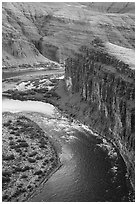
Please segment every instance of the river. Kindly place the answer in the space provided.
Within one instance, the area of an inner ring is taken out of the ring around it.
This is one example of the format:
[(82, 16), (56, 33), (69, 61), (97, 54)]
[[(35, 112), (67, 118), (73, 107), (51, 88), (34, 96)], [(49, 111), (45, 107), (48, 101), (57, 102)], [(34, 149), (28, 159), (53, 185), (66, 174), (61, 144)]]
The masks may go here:
[(48, 69), (50, 70), (47, 69), (43, 70), (45, 69), (38, 70), (40, 69), (34, 69), (36, 70), (32, 69), (33, 70), (27, 69), (23, 69), (25, 70), (20, 70), (14, 71), (16, 70), (12, 71), (2, 71), (2, 79), (4, 80), (9, 78), (18, 77), (22, 77), (24, 75), (28, 77), (29, 75), (29, 77), (32, 76), (45, 75), (58, 74), (56, 73), (61, 74), (63, 73), (64, 75), (64, 69), (50, 69), (52, 70)]
[[(126, 173), (126, 167), (124, 162), (118, 151), (114, 147), (113, 145), (104, 139), (99, 138), (98, 136), (89, 131), (86, 127), (81, 124), (79, 124), (75, 121), (71, 122), (66, 118), (60, 114), (54, 106), (40, 102), (34, 101), (21, 101), (3, 98), (2, 104), (3, 112), (7, 111), (14, 112), (30, 112), (39, 116), (39, 121), (42, 121), (43, 125), (43, 129), (48, 130), (49, 135), (53, 141), (59, 143), (61, 150), (59, 153), (59, 155), (62, 165), (62, 167), (51, 176), (47, 182), (42, 185), (28, 201), (31, 202), (67, 202), (65, 201), (72, 202), (112, 202), (129, 201), (129, 190), (127, 182)], [(43, 115), (40, 117), (41, 113)]]

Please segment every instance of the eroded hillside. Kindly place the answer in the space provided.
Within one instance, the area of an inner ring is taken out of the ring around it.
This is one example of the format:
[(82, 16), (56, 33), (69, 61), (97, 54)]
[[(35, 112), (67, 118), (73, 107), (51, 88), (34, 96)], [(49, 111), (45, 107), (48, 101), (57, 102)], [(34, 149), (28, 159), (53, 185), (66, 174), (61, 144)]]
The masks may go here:
[(55, 3), (51, 2), (39, 3), (27, 3), (29, 2), (21, 3), (9, 3), (3, 2), (3, 21), (2, 19), (3, 26), (3, 66), (23, 64), (32, 64), (41, 62), (45, 62), (47, 58), (59, 62), (63, 62), (68, 56), (72, 56), (75, 50), (76, 52), (80, 45), (90, 42), (97, 36), (105, 41), (129, 48), (134, 48), (134, 3), (105, 3), (101, 4), (95, 3), (73, 3), (69, 2)]

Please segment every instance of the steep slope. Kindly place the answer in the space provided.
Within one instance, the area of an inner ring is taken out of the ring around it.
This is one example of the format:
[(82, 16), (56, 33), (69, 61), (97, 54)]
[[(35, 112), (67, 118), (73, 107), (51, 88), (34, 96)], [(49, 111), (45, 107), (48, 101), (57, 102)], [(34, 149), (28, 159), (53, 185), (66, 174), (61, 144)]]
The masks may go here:
[[(86, 124), (91, 126), (94, 129), (100, 134), (111, 140), (117, 146), (121, 153), (127, 165), (129, 175), (134, 187), (134, 163), (135, 141), (135, 69), (135, 63), (133, 59), (134, 54), (133, 50), (106, 43), (96, 40), (91, 43), (88, 47), (86, 46), (81, 47), (79, 53), (75, 54), (75, 57), (67, 59), (66, 64), (66, 75), (65, 79), (66, 83), (66, 87), (69, 93), (69, 97), (64, 103), (65, 107), (67, 105), (69, 111), (74, 116), (79, 119)], [(128, 60), (123, 57), (123, 53), (126, 57), (125, 53), (129, 53)], [(132, 54), (130, 56), (129, 50)]]
[(12, 65), (33, 63), (40, 62), (45, 62), (47, 58), (60, 62), (64, 62), (67, 57), (73, 55), (74, 51), (78, 50), (78, 47), (86, 42), (89, 42), (97, 36), (106, 41), (129, 48), (134, 48), (134, 3), (88, 3), (67, 2), (57, 3), (52, 2), (36, 3), (27, 2), (21, 3), (9, 3), (3, 2), (3, 21), (2, 19), (3, 26), (3, 66)]
[(37, 30), (33, 25), (31, 21), (24, 17), (23, 12), (18, 9), (14, 3), (3, 3), (3, 18), (2, 23), (3, 21), (3, 27), (2, 31), (3, 31), (2, 35), (3, 49), (3, 65), (7, 65), (26, 64), (31, 64), (38, 61), (44, 61), (45, 59), (39, 52), (35, 47), (33, 43), (29, 40), (30, 36), (33, 40), (33, 38), (39, 38), (39, 36)]

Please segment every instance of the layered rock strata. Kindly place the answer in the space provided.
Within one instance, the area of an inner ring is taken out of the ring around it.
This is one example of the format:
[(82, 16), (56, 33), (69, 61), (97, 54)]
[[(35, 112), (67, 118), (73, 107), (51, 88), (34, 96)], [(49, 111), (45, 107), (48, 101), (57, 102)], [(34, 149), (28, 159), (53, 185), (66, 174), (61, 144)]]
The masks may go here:
[[(72, 98), (76, 95), (80, 95), (80, 103), (75, 104), (75, 108), (83, 113), (83, 121), (89, 125), (102, 135), (113, 141), (120, 151), (127, 165), (128, 172), (133, 184), (134, 182), (134, 162), (135, 140), (135, 74), (134, 69), (131, 69), (131, 67), (123, 61), (121, 61), (107, 52), (105, 47), (100, 42), (94, 43), (88, 47), (84, 46), (80, 48), (80, 52), (76, 54), (74, 58), (68, 58), (66, 61), (66, 74), (65, 78), (66, 84), (67, 89)], [(87, 104), (83, 107), (79, 104), (84, 104), (82, 103)]]

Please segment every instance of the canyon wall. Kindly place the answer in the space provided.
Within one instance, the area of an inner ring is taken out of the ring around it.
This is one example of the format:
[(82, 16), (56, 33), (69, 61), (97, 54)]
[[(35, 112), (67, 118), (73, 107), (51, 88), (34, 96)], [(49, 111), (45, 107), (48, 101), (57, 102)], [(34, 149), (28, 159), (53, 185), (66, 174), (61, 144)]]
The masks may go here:
[(81, 45), (91, 41), (97, 36), (104, 40), (112, 43), (130, 48), (134, 48), (134, 35), (135, 7), (134, 2), (111, 2), (101, 3), (93, 2), (91, 3), (85, 2), (86, 3), (78, 2), (10, 2), (2, 2), (2, 58), (3, 66), (16, 66), (24, 64), (30, 64), (47, 62), (47, 58), (54, 61), (60, 62), (62, 63), (68, 56), (73, 56), (73, 52), (76, 52)]
[[(80, 48), (79, 53), (75, 54), (75, 57), (67, 59), (65, 67), (66, 70), (65, 75), (66, 86), (69, 94), (73, 102), (73, 110), (72, 114), (76, 115), (76, 112), (82, 112), (80, 119), (86, 124), (91, 126), (95, 130), (102, 135), (106, 137), (112, 141), (116, 145), (120, 151), (127, 165), (129, 175), (131, 179), (133, 186), (134, 184), (134, 162), (135, 140), (135, 73), (134, 69), (130, 67), (130, 65), (121, 60), (117, 59), (114, 55), (109, 54), (106, 50), (106, 48), (101, 42), (97, 40), (90, 44), (90, 46), (84, 46)], [(74, 102), (75, 96), (80, 99)]]

